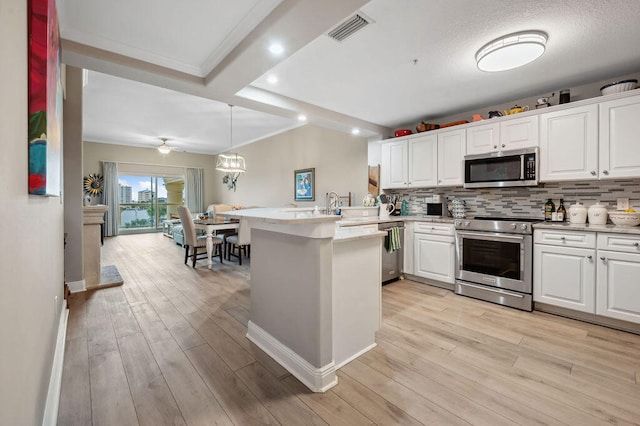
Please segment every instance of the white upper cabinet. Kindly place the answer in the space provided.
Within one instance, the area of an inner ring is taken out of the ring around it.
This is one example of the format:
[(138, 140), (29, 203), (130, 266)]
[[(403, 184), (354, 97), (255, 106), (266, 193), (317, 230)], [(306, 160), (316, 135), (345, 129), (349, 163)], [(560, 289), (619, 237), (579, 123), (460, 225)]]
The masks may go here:
[(438, 133), (433, 133), (410, 137), (383, 143), (381, 161), (381, 185), (383, 189), (394, 188), (447, 186), (462, 185), (462, 166), (465, 131), (460, 130)]
[(409, 165), (408, 170), (408, 185), (411, 187), (428, 187), (437, 185), (437, 134), (421, 136), (408, 140), (408, 148), (409, 154), (408, 163)]
[(445, 131), (438, 133), (437, 137), (438, 173), (438, 186), (463, 186), (463, 164), (466, 136), (466, 129), (459, 129), (457, 130)]
[(500, 143), (499, 136), (499, 123), (494, 121), (494, 122), (487, 124), (467, 128), (466, 145), (466, 154), (470, 155), (486, 153), (497, 151)]
[(466, 155), (482, 154), (506, 150), (511, 150), (538, 146), (538, 130), (539, 120), (537, 115), (524, 117), (503, 119), (492, 123), (469, 127), (467, 130), (466, 149)]
[(599, 175), (601, 179), (640, 177), (640, 96), (632, 96), (600, 103), (600, 116), (599, 149), (600, 168)]
[(500, 121), (500, 150), (510, 150), (531, 147), (535, 147), (539, 145), (539, 119), (538, 115), (512, 119)]
[(540, 115), (540, 181), (556, 181), (597, 179), (598, 175), (598, 104), (593, 104)]
[(407, 139), (386, 143), (382, 145), (381, 160), (381, 188), (403, 188), (407, 186), (408, 180), (408, 156)]

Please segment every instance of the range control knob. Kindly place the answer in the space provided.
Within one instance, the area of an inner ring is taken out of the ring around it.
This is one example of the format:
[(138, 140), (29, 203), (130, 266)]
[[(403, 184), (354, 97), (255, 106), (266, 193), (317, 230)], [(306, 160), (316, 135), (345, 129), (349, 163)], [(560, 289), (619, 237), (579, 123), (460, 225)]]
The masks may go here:
[(511, 228), (515, 230), (517, 226), (517, 225), (516, 223), (512, 223), (511, 226)]
[(526, 231), (528, 227), (527, 224), (524, 223), (520, 225), (520, 229), (523, 231)]
[(464, 224), (464, 226), (469, 227), (470, 223), (469, 221), (465, 221)]

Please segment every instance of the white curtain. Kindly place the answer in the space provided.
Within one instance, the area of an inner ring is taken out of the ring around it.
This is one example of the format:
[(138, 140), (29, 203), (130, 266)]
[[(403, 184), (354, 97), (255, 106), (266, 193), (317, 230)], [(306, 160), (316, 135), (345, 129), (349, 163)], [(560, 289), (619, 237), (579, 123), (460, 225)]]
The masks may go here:
[(118, 167), (117, 163), (103, 161), (104, 189), (104, 203), (110, 208), (106, 214), (105, 229), (105, 236), (114, 236), (118, 235), (119, 196), (118, 173)]
[(204, 186), (203, 169), (199, 168), (186, 168), (185, 185), (185, 197), (186, 205), (192, 213), (203, 212), (204, 196)]

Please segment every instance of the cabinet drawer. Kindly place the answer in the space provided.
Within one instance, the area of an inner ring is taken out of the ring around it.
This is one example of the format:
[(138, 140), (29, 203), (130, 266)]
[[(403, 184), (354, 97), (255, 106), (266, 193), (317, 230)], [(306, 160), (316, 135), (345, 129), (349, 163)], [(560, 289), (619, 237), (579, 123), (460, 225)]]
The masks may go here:
[(596, 248), (596, 234), (592, 232), (569, 231), (542, 229), (538, 229), (534, 231), (534, 243), (539, 244), (543, 244), (582, 248)]
[(439, 235), (443, 235), (454, 236), (454, 230), (453, 225), (445, 224), (439, 224), (427, 222), (415, 222), (414, 229), (414, 233), (423, 233)]
[(597, 238), (598, 249), (632, 253), (640, 253), (640, 235), (619, 234), (607, 233), (598, 233), (598, 240)]

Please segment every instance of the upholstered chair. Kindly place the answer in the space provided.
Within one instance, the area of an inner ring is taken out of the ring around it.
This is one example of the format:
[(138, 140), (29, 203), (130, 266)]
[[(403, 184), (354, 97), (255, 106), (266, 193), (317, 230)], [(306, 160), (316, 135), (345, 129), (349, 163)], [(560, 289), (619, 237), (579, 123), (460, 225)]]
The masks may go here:
[[(207, 212), (209, 212), (209, 216), (215, 219), (218, 216), (222, 217), (222, 213), (233, 210), (233, 206), (225, 204), (212, 204), (207, 207)], [(216, 231), (216, 235), (224, 239), (226, 237), (237, 234), (237, 231), (234, 229), (229, 229), (227, 230), (220, 230)]]
[(225, 237), (225, 243), (226, 247), (225, 249), (228, 261), (233, 256), (237, 257), (240, 265), (242, 265), (242, 258), (243, 252), (245, 256), (250, 257), (250, 245), (251, 233), (250, 226), (247, 219), (241, 218), (239, 227), (238, 234)]
[[(185, 265), (190, 257), (192, 258), (192, 267), (195, 268), (196, 260), (204, 258), (197, 255), (202, 254), (206, 254), (206, 236), (197, 236), (192, 214), (186, 206), (178, 206), (178, 211), (182, 225), (184, 241), (183, 244), (185, 248)], [(214, 256), (219, 256), (221, 264), (223, 261), (223, 252), (222, 247), (223, 241), (220, 237), (213, 236), (214, 252)], [(191, 248), (192, 253), (189, 254)], [(204, 248), (204, 253), (202, 251)]]

